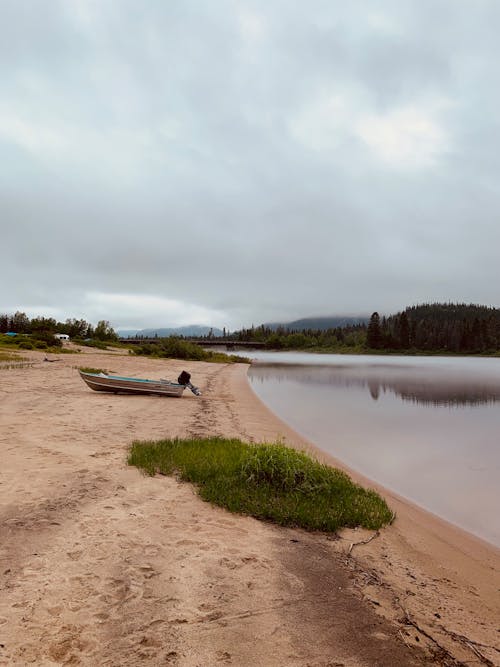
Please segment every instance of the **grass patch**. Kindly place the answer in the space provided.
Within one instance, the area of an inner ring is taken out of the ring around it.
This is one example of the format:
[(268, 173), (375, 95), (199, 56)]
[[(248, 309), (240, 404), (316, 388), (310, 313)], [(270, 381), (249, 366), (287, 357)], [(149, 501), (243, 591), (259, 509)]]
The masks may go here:
[(0, 348), (0, 370), (8, 370), (20, 368), (33, 367), (33, 361), (32, 361), (21, 355), (18, 355), (16, 352), (4, 351)]
[(72, 341), (77, 345), (88, 347), (95, 348), (102, 350), (108, 350), (108, 345), (113, 344), (109, 341), (105, 342), (101, 340), (95, 339), (82, 339), (76, 338)]
[(280, 525), (332, 532), (343, 527), (377, 529), (391, 521), (394, 516), (384, 501), (375, 491), (365, 489), (355, 483), (342, 471), (319, 463), (303, 453), (280, 444), (249, 445), (237, 439), (208, 438), (204, 439), (176, 439), (153, 442), (133, 442), (127, 464), (137, 466), (149, 475), (161, 474), (178, 476), (181, 480), (194, 483), (203, 499), (234, 512), (274, 522)]
[(8, 352), (4, 352), (0, 350), (0, 362), (9, 361), (18, 361), (22, 360), (22, 357), (19, 357), (17, 354)]
[(69, 350), (62, 347), (62, 343), (51, 334), (40, 333), (30, 335), (24, 334), (19, 334), (16, 336), (8, 336), (5, 334), (0, 334), (0, 348), (8, 348), (12, 350), (27, 351), (33, 350), (59, 354), (73, 353), (73, 350)]
[(158, 339), (156, 343), (147, 343), (136, 345), (130, 349), (130, 354), (145, 355), (152, 356), (158, 358), (173, 358), (185, 360), (205, 361), (219, 363), (251, 363), (251, 359), (237, 355), (229, 355), (222, 352), (207, 350), (198, 345), (171, 335), (171, 337)]
[(85, 373), (96, 374), (105, 373), (103, 374), (108, 374), (111, 372), (101, 368), (84, 367), (80, 367), (77, 369)]

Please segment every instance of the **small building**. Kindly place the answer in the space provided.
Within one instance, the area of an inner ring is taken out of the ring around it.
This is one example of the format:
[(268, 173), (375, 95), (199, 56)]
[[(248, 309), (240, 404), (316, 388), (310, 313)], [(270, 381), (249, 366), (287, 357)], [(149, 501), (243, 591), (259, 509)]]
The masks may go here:
[(69, 335), (62, 333), (58, 333), (54, 334), (54, 337), (62, 341), (69, 341), (70, 339)]

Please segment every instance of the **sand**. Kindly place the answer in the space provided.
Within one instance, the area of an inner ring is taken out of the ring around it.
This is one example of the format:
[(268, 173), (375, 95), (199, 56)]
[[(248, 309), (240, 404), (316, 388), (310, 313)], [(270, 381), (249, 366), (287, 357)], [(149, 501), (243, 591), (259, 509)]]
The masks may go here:
[[(157, 360), (88, 349), (85, 354), (51, 355), (52, 363), (44, 360), (44, 353), (28, 353), (33, 365), (20, 368), (0, 367), (0, 665), (71, 665), (116, 666), (136, 665), (304, 667), (448, 665), (499, 665), (499, 551), (383, 490), (398, 518), (379, 534), (352, 530), (333, 536), (282, 528), (226, 512), (201, 501), (191, 486), (161, 475), (150, 479), (126, 464), (127, 449), (133, 440), (192, 435), (238, 436), (248, 441), (283, 440), (332, 462), (274, 416), (254, 394), (246, 378), (246, 366)], [(182, 399), (104, 394), (90, 391), (77, 375), (77, 366), (93, 366), (140, 377), (176, 377), (185, 367), (203, 392), (202, 398), (187, 392)]]

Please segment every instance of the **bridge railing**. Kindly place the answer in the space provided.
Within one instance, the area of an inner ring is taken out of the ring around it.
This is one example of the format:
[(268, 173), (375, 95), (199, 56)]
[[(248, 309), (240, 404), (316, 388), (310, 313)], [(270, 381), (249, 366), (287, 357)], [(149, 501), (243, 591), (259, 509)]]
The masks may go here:
[[(182, 338), (182, 340), (205, 347), (210, 347), (214, 346), (223, 347), (227, 349), (234, 349), (239, 347), (256, 349), (265, 347), (265, 342), (237, 341), (233, 341), (217, 339)], [(159, 337), (152, 337), (150, 338), (120, 338), (119, 341), (126, 344), (136, 345), (139, 344), (159, 344), (163, 339)]]

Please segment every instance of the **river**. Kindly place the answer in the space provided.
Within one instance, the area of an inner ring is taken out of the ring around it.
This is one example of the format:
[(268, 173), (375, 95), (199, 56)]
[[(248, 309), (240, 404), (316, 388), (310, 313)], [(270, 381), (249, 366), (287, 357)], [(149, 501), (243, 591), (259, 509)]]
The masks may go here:
[(500, 359), (488, 358), (365, 356), (259, 352), (252, 352), (255, 362), (249, 370), (249, 378), (254, 391), (277, 415), (305, 437), (352, 468), (428, 510), (493, 544), (500, 545)]

